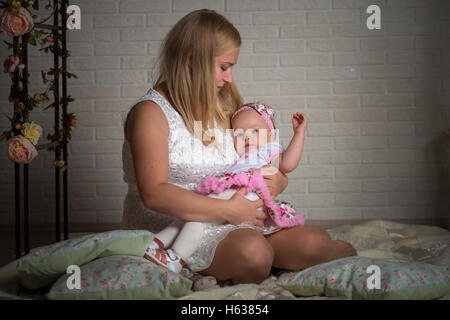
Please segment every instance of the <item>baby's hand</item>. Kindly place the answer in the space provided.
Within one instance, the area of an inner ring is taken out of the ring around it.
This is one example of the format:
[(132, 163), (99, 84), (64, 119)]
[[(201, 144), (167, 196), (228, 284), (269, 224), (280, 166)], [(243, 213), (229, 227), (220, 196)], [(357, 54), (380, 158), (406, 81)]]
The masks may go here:
[(307, 121), (306, 116), (302, 113), (297, 112), (297, 113), (294, 114), (292, 118), (293, 129), (295, 133), (305, 132), (306, 131)]

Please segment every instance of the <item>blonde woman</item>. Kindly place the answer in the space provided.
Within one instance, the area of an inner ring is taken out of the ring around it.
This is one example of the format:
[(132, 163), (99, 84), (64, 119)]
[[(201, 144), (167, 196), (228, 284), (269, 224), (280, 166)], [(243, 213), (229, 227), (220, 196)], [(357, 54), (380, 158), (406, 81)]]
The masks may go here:
[[(231, 116), (243, 101), (233, 82), (233, 66), (237, 63), (241, 41), (240, 34), (228, 20), (216, 12), (204, 9), (191, 12), (178, 21), (165, 38), (161, 47), (158, 79), (152, 88), (129, 109), (125, 123), (125, 139), (123, 149), (124, 178), (129, 187), (124, 206), (124, 227), (130, 229), (146, 229), (156, 233), (163, 229), (167, 232), (177, 233), (185, 221), (213, 222), (218, 221), (229, 221), (224, 225), (212, 225), (201, 236), (199, 248), (191, 255), (186, 263), (192, 271), (214, 276), (219, 280), (231, 280), (235, 283), (259, 283), (269, 275), (272, 266), (284, 269), (297, 270), (330, 260), (357, 254), (349, 244), (339, 241), (332, 241), (324, 230), (307, 225), (294, 227), (274, 232), (264, 228), (265, 212), (256, 209), (263, 205), (263, 200), (252, 201), (245, 198), (245, 189), (241, 189), (228, 200), (212, 198), (198, 194), (194, 190), (200, 180), (206, 176), (221, 174), (239, 158), (234, 148), (233, 134), (229, 134)], [(287, 187), (287, 178), (278, 170), (277, 174), (263, 176), (273, 199)]]

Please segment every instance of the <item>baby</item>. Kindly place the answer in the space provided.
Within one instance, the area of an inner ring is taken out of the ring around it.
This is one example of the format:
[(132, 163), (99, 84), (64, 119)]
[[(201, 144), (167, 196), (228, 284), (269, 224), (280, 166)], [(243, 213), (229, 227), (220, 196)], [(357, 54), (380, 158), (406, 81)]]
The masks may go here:
[[(298, 165), (302, 155), (307, 119), (302, 113), (295, 113), (292, 118), (294, 135), (286, 150), (275, 140), (274, 111), (269, 105), (254, 103), (241, 106), (233, 115), (231, 120), (234, 133), (234, 142), (235, 148), (240, 158), (228, 169), (223, 177), (207, 177), (198, 184), (196, 192), (213, 197), (228, 200), (241, 188), (245, 186), (247, 193), (245, 198), (254, 201), (260, 198), (264, 199), (265, 206), (257, 209), (264, 210), (270, 215), (271, 219), (266, 219), (264, 227), (260, 227), (265, 234), (287, 227), (304, 224), (304, 216), (296, 213), (292, 205), (287, 202), (272, 200), (262, 175), (253, 169), (260, 169), (268, 165), (277, 168), (284, 173), (292, 172)], [(220, 224), (224, 222), (189, 222), (183, 223), (175, 222), (155, 235), (153, 242), (146, 251), (145, 257), (159, 265), (175, 272), (180, 272), (185, 264), (186, 259), (194, 253), (200, 243), (201, 237), (208, 226)], [(167, 249), (171, 243), (171, 248)]]

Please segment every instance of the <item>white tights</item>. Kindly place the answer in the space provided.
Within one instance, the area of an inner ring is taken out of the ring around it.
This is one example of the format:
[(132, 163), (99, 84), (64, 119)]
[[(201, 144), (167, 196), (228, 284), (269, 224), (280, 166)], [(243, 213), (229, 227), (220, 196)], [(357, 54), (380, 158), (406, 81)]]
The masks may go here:
[[(173, 223), (155, 235), (164, 245), (165, 249), (170, 248), (184, 260), (191, 256), (197, 249), (199, 245), (204, 232), (209, 226), (221, 224), (224, 221), (210, 222), (186, 222), (178, 221)], [(227, 200), (231, 198), (237, 191), (236, 189), (229, 189), (219, 194), (210, 193), (209, 197)], [(245, 197), (252, 201), (258, 200), (259, 196), (253, 192), (248, 192)], [(263, 210), (263, 206), (257, 209), (259, 210)]]

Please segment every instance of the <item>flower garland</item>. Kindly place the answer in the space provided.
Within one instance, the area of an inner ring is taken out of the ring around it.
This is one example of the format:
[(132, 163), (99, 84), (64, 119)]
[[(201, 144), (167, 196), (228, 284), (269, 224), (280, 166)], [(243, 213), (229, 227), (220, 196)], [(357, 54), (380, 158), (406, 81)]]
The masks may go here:
[[(49, 72), (41, 70), (42, 82), (47, 85), (46, 90), (38, 95), (24, 97), (21, 89), (12, 85), (8, 101), (14, 104), (14, 113), (12, 118), (8, 117), (11, 123), (11, 129), (3, 132), (0, 136), (0, 142), (5, 139), (8, 141), (8, 154), (11, 160), (17, 163), (28, 164), (38, 154), (36, 147), (38, 141), (43, 132), (41, 127), (29, 119), (29, 112), (41, 104), (49, 102), (49, 91), (54, 91), (54, 81), (47, 79), (47, 76), (55, 76), (63, 73), (62, 69), (50, 68)], [(58, 46), (55, 51), (54, 41), (62, 38), (60, 32), (39, 30), (34, 29), (36, 16), (30, 13), (29, 9), (39, 10), (39, 0), (7, 0), (0, 2), (0, 9), (4, 9), (0, 19), (0, 30), (11, 37), (16, 37), (27, 35), (27, 43), (36, 46), (38, 42), (42, 48), (38, 49), (46, 53), (51, 52), (55, 55), (63, 57), (71, 56), (67, 51), (63, 52), (62, 48)], [(3, 42), (17, 54), (10, 55), (4, 60), (3, 72), (10, 74), (13, 84), (15, 76), (22, 83), (29, 78), (29, 74), (24, 74), (25, 65), (20, 60), (22, 46), (18, 43)], [(76, 118), (74, 113), (69, 113), (61, 119), (64, 125), (56, 134), (48, 134), (47, 139), (53, 142), (61, 141), (63, 137), (70, 141), (72, 129), (76, 126)], [(68, 95), (66, 99), (61, 98), (58, 104), (53, 102), (44, 108), (47, 109), (75, 101)], [(64, 170), (67, 168), (63, 160), (55, 160), (53, 165)], [(74, 73), (66, 72), (68, 78), (78, 78)], [(49, 0), (45, 8), (48, 10), (52, 7), (51, 0)], [(52, 14), (46, 19), (38, 23), (48, 20), (55, 13), (54, 9)], [(48, 151), (55, 151), (55, 147), (50, 147)], [(60, 0), (65, 2), (68, 6), (68, 0)]]

